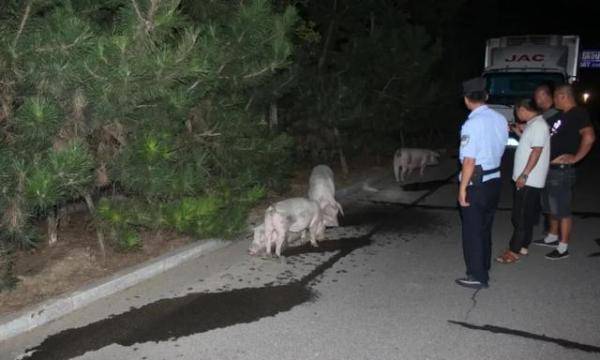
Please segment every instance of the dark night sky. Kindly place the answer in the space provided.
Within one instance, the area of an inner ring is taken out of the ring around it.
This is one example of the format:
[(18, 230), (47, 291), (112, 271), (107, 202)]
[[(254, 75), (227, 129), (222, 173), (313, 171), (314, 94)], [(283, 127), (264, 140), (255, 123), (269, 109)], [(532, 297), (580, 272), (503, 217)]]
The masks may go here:
[[(457, 46), (463, 50), (458, 53), (464, 52), (472, 55), (473, 60), (465, 60), (473, 63), (469, 66), (473, 69), (471, 75), (475, 75), (480, 72), (483, 66), (483, 53), (485, 46), (485, 39), (496, 36), (526, 34), (569, 34), (580, 35), (581, 49), (600, 49), (600, 12), (594, 10), (592, 6), (598, 6), (598, 2), (593, 0), (584, 1), (576, 0), (533, 1), (529, 0), (514, 1), (498, 0), (467, 0), (457, 20), (460, 35), (458, 40), (467, 39), (462, 44), (457, 41)], [(600, 69), (588, 70), (580, 69), (579, 76), (579, 85), (581, 89), (591, 90), (596, 101), (600, 100)]]
[(593, 0), (584, 1), (578, 0), (567, 1), (563, 0), (543, 1), (522, 0), (518, 2), (497, 0), (468, 0), (464, 6), (461, 18), (461, 25), (468, 29), (480, 33), (484, 38), (503, 35), (531, 33), (540, 33), (577, 34), (581, 36), (583, 47), (600, 47), (600, 16), (593, 8), (592, 4), (599, 5)]

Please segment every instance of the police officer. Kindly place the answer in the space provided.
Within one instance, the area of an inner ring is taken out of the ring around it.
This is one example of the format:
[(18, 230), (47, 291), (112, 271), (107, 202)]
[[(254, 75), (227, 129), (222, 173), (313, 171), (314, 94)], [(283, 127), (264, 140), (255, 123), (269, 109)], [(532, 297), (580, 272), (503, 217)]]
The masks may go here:
[(460, 147), (459, 157), (462, 164), (458, 197), (462, 223), (462, 237), (464, 258), (466, 266), (466, 277), (455, 280), (457, 284), (465, 287), (478, 289), (488, 287), (489, 273), (491, 258), (491, 233), (494, 215), (499, 199), (501, 186), (500, 171), (501, 160), (508, 138), (508, 129), (507, 122), (502, 115), (488, 107), (485, 103), (487, 99), (486, 82), (484, 78), (474, 78), (463, 83), (464, 104), (471, 111), (461, 130)]

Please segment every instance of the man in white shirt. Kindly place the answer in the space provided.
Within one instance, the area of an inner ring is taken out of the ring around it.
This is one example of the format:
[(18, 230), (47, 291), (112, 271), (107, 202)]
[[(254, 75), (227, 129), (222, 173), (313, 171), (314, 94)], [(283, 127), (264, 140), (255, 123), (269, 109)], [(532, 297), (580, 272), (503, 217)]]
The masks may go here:
[(515, 105), (517, 118), (524, 124), (522, 132), (518, 125), (514, 131), (521, 136), (515, 154), (512, 178), (515, 182), (515, 187), (512, 216), (512, 221), (514, 229), (508, 250), (495, 259), (499, 262), (507, 264), (517, 262), (521, 255), (526, 255), (532, 239), (533, 227), (536, 221), (537, 207), (540, 201), (541, 190), (544, 188), (549, 167), (550, 159), (550, 134), (548, 125), (533, 101), (526, 98)]

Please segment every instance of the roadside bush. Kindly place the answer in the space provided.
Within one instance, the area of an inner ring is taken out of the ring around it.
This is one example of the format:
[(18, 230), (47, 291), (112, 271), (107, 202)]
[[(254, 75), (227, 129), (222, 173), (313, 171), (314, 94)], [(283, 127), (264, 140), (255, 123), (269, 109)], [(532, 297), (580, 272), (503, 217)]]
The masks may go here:
[(245, 229), (247, 213), (266, 194), (263, 187), (255, 186), (241, 193), (237, 191), (233, 192), (223, 188), (221, 192), (200, 197), (186, 197), (164, 203), (157, 207), (151, 207), (144, 201), (128, 199), (114, 199), (104, 198), (99, 201), (98, 214), (111, 240), (122, 249), (128, 249), (140, 247), (140, 241), (135, 230), (140, 228), (153, 230), (164, 229), (173, 229), (181, 233), (190, 235), (196, 239), (217, 236), (228, 238), (233, 236)]

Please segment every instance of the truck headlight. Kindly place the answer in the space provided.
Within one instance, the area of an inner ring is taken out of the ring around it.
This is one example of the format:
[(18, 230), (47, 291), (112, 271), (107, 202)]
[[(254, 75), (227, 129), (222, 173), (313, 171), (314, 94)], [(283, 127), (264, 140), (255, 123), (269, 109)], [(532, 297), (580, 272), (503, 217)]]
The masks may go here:
[(591, 96), (589, 92), (584, 92), (582, 95), (582, 97), (583, 103), (587, 103), (590, 98), (590, 96)]

